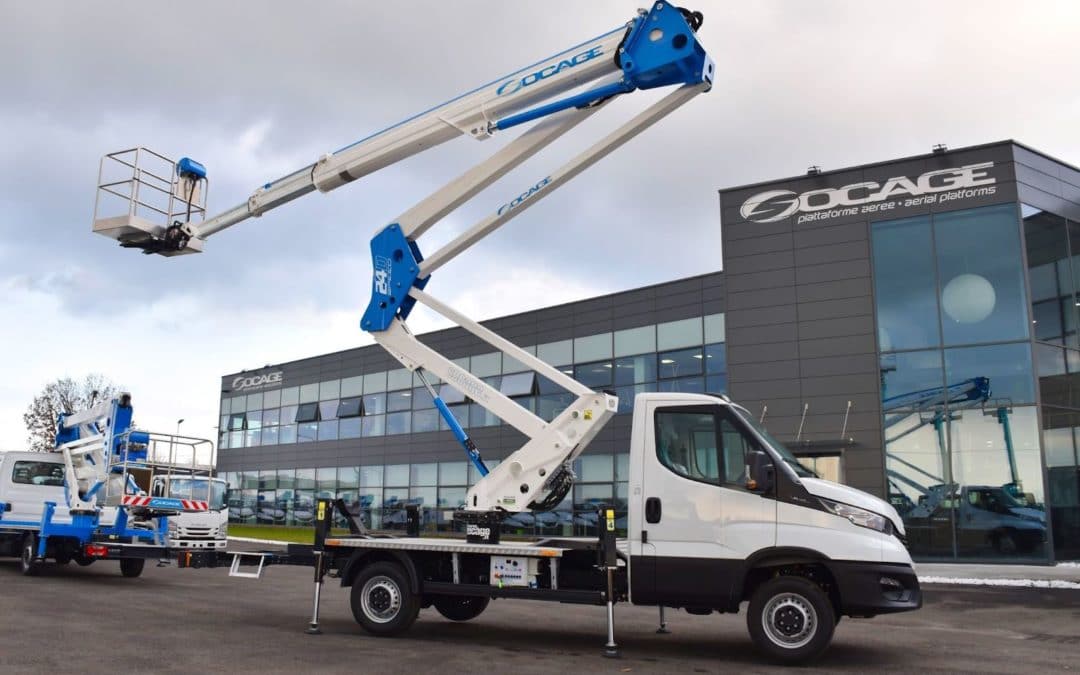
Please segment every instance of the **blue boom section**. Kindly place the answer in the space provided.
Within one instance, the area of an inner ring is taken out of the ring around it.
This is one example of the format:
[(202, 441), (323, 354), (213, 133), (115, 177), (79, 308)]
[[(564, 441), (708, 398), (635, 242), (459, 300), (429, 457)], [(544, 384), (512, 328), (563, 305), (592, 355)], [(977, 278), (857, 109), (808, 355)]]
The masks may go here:
[(397, 223), (387, 226), (371, 240), (371, 248), (373, 275), (371, 300), (361, 320), (361, 329), (370, 332), (386, 331), (395, 316), (406, 319), (415, 304), (415, 299), (407, 295), (411, 287), (423, 289), (431, 276), (419, 279), (419, 263), (424, 259), (415, 243), (407, 239)]

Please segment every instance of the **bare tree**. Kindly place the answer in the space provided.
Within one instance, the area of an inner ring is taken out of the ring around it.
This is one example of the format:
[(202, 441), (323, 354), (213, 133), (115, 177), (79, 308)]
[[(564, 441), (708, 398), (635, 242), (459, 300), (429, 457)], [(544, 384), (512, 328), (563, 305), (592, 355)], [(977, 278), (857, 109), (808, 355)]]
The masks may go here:
[(27, 429), (29, 450), (41, 452), (51, 450), (55, 445), (55, 439), (59, 414), (79, 412), (99, 402), (113, 398), (120, 393), (121, 388), (101, 374), (90, 374), (83, 380), (77, 381), (69, 377), (56, 380), (46, 385), (42, 391), (34, 399), (23, 416)]

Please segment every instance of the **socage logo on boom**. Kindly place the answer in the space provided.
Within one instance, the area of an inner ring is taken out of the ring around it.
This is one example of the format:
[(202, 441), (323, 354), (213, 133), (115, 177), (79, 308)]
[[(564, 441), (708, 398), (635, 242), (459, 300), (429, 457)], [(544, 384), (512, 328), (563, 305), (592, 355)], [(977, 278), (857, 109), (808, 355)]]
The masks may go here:
[(742, 204), (740, 214), (746, 220), (759, 223), (775, 222), (789, 217), (796, 213), (801, 213), (798, 223), (835, 217), (890, 210), (898, 206), (914, 206), (994, 194), (996, 178), (987, 175), (994, 162), (985, 162), (960, 167), (926, 172), (913, 179), (903, 176), (889, 178), (884, 184), (872, 181), (859, 182), (836, 188), (815, 189), (798, 194), (789, 190), (770, 190), (753, 195)]

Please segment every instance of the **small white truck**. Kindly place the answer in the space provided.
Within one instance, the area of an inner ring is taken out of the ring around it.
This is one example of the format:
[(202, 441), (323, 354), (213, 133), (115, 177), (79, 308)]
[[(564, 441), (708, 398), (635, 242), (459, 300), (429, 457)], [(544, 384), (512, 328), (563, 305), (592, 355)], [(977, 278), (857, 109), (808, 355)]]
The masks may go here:
[(224, 550), (227, 546), (229, 511), (226, 499), (228, 485), (223, 479), (198, 476), (156, 476), (150, 494), (178, 499), (206, 500), (209, 510), (182, 512), (168, 519), (168, 542), (170, 548), (179, 551), (194, 549)]

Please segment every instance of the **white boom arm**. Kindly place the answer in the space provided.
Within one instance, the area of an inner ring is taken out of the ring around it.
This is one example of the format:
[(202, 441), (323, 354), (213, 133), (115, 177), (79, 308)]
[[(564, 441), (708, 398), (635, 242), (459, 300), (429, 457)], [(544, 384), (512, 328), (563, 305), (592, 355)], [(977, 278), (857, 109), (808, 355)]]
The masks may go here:
[[(712, 86), (714, 65), (695, 37), (703, 17), (660, 1), (620, 28), (517, 71), (320, 159), (314, 164), (260, 188), (243, 204), (200, 222), (173, 222), (160, 227), (132, 217), (117, 227), (117, 219), (96, 220), (94, 230), (149, 253), (172, 255), (201, 251), (206, 237), (317, 189), (325, 192), (462, 134), (483, 139), (495, 132), (539, 119), (528, 131), (379, 230), (371, 242), (374, 275), (371, 300), (360, 325), (410, 370), (419, 373), (444, 418), (484, 477), (468, 492), (466, 511), (482, 512), (550, 509), (559, 503), (573, 482), (570, 464), (617, 410), (618, 400), (613, 394), (597, 393), (429, 295), (424, 290), (434, 271), (669, 113)], [(601, 108), (610, 98), (633, 90), (682, 85), (425, 259), (416, 240), (439, 220)], [(549, 423), (415, 339), (404, 323), (418, 301), (577, 396), (576, 401)], [(430, 371), (529, 437), (529, 441), (489, 473), (472, 441), (422, 373)], [(173, 193), (191, 198), (207, 175), (200, 164), (184, 159), (177, 164)], [(596, 87), (554, 102), (541, 103), (596, 81)]]

